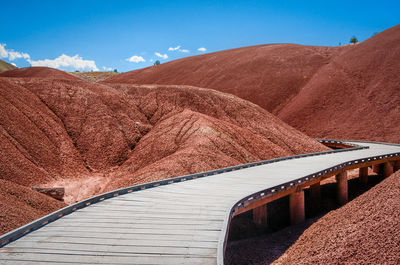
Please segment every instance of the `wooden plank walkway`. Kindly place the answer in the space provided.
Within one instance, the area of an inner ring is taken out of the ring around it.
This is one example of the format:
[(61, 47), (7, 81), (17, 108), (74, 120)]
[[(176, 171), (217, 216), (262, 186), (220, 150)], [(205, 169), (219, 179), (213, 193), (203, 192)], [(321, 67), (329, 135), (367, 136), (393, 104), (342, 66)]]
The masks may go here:
[(387, 159), (387, 154), (393, 159), (400, 159), (400, 146), (387, 144), (354, 142), (353, 144), (370, 147), (367, 149), (319, 155), (286, 160), (177, 183), (142, 190), (111, 198), (78, 210), (44, 226), (0, 248), (0, 264), (192, 264), (223, 264), (225, 240), (230, 219), (234, 214), (231, 210), (239, 207), (237, 203), (250, 195), (265, 190), (278, 191), (282, 184), (296, 186), (300, 179), (347, 162), (358, 160), (368, 161), (368, 158), (375, 157), (375, 161)]

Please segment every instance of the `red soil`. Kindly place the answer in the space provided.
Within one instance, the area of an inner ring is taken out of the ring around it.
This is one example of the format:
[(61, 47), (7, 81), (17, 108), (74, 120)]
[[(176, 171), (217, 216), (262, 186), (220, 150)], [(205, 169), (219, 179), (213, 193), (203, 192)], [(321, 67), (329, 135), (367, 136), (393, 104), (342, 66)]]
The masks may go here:
[(286, 252), (277, 260), (272, 264), (399, 264), (400, 260), (400, 224), (399, 220), (400, 216), (400, 202), (399, 198), (400, 188), (400, 172), (397, 172), (367, 192), (340, 208), (329, 213), (310, 226)]
[(0, 235), (32, 221), (67, 205), (66, 204), (34, 191), (29, 188), (16, 184), (12, 182), (0, 179)]
[(16, 77), (23, 78), (21, 77), (27, 78), (25, 77), (48, 78), (65, 79), (76, 80), (80, 80), (79, 78), (65, 72), (53, 68), (43, 67), (27, 67), (25, 68), (21, 68), (9, 70), (4, 72), (0, 73), (0, 77)]
[(317, 47), (283, 44), (255, 46), (223, 51), (199, 56), (190, 57), (147, 68), (118, 75), (103, 81), (111, 83), (164, 84), (180, 84), (206, 87), (233, 94), (257, 104), (277, 115), (289, 124), (313, 137), (364, 139), (381, 141), (400, 142), (400, 134), (396, 133), (400, 130), (400, 96), (399, 92), (400, 64), (400, 24), (379, 34), (360, 44), (337, 47)]
[[(78, 80), (39, 78), (0, 78), (0, 127), (1, 131), (0, 146), (2, 153), (0, 160), (0, 178), (29, 187), (33, 185), (46, 186), (64, 186), (66, 190), (66, 202), (71, 203), (115, 188), (248, 162), (288, 155), (326, 150), (325, 147), (289, 126), (256, 105), (231, 95), (207, 89), (181, 86), (152, 86), (118, 85), (109, 86)], [(3, 206), (13, 208), (12, 203)]]

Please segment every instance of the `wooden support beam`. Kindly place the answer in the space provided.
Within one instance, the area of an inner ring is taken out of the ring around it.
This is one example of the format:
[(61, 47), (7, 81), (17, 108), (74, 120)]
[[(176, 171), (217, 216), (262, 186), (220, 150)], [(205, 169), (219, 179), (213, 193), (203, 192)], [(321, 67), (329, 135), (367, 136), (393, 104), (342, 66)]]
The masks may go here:
[(304, 195), (304, 191), (302, 190), (298, 190), (289, 195), (290, 211), (290, 220), (292, 225), (300, 223), (304, 221), (305, 219), (305, 214)]
[(361, 167), (363, 168), (359, 168), (359, 178), (360, 182), (364, 185), (367, 185), (368, 181), (368, 167)]
[(319, 212), (321, 207), (321, 197), (320, 186), (320, 182), (318, 182), (310, 186), (311, 207), (311, 210), (312, 214), (315, 214)]
[(382, 164), (383, 169), (382, 172), (383, 170), (382, 174), (383, 172), (383, 177), (386, 178), (393, 174), (393, 167), (391, 163), (390, 162), (386, 162)]
[(394, 164), (393, 168), (393, 172), (398, 172), (396, 171), (400, 170), (400, 160), (397, 160), (393, 162), (393, 166)]
[(262, 205), (253, 209), (253, 221), (258, 227), (262, 227), (266, 228), (267, 226), (267, 204), (263, 204), (265, 205)]
[(340, 172), (337, 176), (336, 174), (337, 190), (337, 199), (339, 204), (342, 205), (346, 204), (348, 200), (348, 189), (347, 172), (345, 171), (341, 173)]
[(380, 172), (380, 167), (381, 169), (380, 164), (374, 164), (372, 167), (374, 173), (378, 174), (379, 176)]

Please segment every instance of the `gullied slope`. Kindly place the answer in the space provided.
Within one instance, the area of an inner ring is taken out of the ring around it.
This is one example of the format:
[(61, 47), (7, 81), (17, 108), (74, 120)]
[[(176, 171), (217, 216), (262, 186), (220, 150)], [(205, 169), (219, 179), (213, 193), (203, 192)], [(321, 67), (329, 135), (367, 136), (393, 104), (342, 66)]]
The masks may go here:
[(133, 100), (128, 99), (125, 94), (112, 88), (97, 84), (89, 83), (84, 81), (41, 79), (33, 78), (35, 79), (24, 79), (18, 80), (18, 83), (28, 89), (38, 97), (61, 121), (72, 142), (81, 156), (84, 163), (89, 171), (96, 172), (120, 165), (129, 157), (132, 150), (141, 138), (149, 131), (151, 126), (148, 122), (146, 117), (139, 111)]
[(0, 161), (0, 166), (1, 178), (7, 180), (23, 185), (37, 185), (41, 183), (76, 174), (85, 174), (87, 171), (83, 164), (80, 156), (73, 144), (61, 120), (33, 93), (20, 85), (5, 78), (0, 78), (0, 148), (1, 152)]
[(17, 68), (17, 67), (2, 60), (0, 60), (0, 73), (5, 71)]
[(120, 85), (116, 84), (115, 88), (135, 100), (138, 107), (147, 118), (153, 127), (140, 141), (127, 161), (123, 163), (115, 174), (115, 180), (110, 184), (112, 188), (124, 186), (202, 171), (277, 157), (326, 149), (315, 141), (295, 130), (261, 108), (249, 102), (227, 94), (201, 88), (182, 86), (170, 86)]
[(400, 235), (399, 231), (400, 227), (400, 201), (398, 195), (400, 192), (400, 172), (397, 173), (386, 179), (367, 192), (337, 210), (331, 212), (310, 226), (288, 250), (276, 261), (272, 264), (398, 264), (400, 260)]
[(330, 62), (333, 56), (347, 47), (318, 47), (289, 44), (273, 44), (269, 45), (252, 46), (185, 58), (156, 66), (129, 72), (108, 78), (103, 82), (116, 83), (147, 84), (158, 84), (189, 85), (215, 89), (219, 91), (230, 93), (252, 102), (275, 114), (286, 105), (288, 101), (296, 95), (320, 67)]
[(32, 77), (41, 78), (65, 79), (76, 80), (80, 80), (79, 78), (65, 72), (53, 68), (43, 67), (28, 67), (24, 68), (19, 68), (0, 73), (0, 77), (8, 77), (29, 78), (34, 78)]
[(279, 113), (279, 117), (293, 126), (313, 137), (331, 137), (385, 141), (400, 143), (400, 137), (400, 89), (400, 25), (383, 32), (357, 45), (351, 47), (336, 57), (327, 65), (321, 68), (294, 99)]

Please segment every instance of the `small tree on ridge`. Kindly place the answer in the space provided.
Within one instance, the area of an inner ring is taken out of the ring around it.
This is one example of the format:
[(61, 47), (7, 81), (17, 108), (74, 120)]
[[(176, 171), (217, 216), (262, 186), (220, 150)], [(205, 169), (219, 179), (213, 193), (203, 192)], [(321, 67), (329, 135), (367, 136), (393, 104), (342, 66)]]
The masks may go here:
[(355, 44), (359, 41), (358, 40), (354, 35), (350, 40), (350, 43)]

